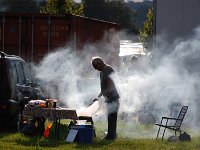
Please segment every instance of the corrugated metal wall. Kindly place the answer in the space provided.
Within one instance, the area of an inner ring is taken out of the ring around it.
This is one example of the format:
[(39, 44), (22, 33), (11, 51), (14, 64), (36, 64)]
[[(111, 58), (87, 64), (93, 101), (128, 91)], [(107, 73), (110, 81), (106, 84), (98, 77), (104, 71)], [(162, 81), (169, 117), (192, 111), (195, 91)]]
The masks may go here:
[[(70, 41), (74, 50), (79, 50), (83, 48), (84, 44), (97, 41), (101, 39), (106, 31), (112, 28), (118, 31), (119, 29), (119, 25), (89, 18), (74, 16), (70, 15), (62, 16), (51, 16), (47, 14), (33, 13), (35, 14), (27, 13), (1, 13), (0, 16), (1, 23), (0, 24), (0, 51), (4, 51), (9, 54), (20, 55), (25, 61), (30, 62), (38, 63), (45, 55), (59, 47), (62, 47), (69, 43)], [(118, 56), (119, 52), (119, 42), (121, 41), (116, 41), (116, 50), (115, 52)]]

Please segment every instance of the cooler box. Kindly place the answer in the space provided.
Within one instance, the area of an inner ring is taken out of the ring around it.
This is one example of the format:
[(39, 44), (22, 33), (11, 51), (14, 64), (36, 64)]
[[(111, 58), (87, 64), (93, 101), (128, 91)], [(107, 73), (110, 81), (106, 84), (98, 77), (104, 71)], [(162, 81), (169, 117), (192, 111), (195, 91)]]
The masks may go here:
[(71, 129), (78, 130), (78, 132), (76, 136), (75, 141), (79, 143), (87, 143), (91, 144), (93, 141), (94, 133), (94, 129), (93, 125), (73, 125), (72, 124)]

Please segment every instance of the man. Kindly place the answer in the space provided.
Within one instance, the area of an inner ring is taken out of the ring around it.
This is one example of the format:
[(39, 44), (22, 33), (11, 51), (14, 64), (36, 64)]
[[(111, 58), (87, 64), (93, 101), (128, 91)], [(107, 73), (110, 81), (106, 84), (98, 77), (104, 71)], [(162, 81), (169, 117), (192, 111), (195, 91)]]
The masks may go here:
[(115, 72), (114, 71), (109, 65), (104, 63), (103, 59), (99, 57), (93, 57), (92, 60), (92, 64), (95, 69), (99, 71), (100, 71), (100, 77), (101, 91), (97, 98), (99, 98), (103, 95), (107, 104), (108, 114), (108, 132), (106, 137), (104, 138), (109, 140), (113, 140), (116, 138), (117, 120), (117, 116), (119, 105), (119, 95), (116, 89), (114, 82), (111, 77), (111, 74)]

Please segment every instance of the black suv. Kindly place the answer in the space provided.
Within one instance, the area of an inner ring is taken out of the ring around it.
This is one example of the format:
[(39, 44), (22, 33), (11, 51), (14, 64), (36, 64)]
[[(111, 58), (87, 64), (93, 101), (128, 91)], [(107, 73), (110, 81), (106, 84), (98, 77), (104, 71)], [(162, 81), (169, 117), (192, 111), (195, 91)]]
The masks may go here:
[(32, 99), (39, 99), (41, 95), (41, 91), (37, 84), (33, 82), (33, 78), (30, 70), (28, 66), (23, 59), (17, 56), (12, 55), (8, 55), (3, 52), (0, 51), (0, 126), (2, 127), (4, 126), (17, 127), (17, 123), (19, 122), (22, 117), (22, 112), (24, 108), (25, 104), (26, 104)]

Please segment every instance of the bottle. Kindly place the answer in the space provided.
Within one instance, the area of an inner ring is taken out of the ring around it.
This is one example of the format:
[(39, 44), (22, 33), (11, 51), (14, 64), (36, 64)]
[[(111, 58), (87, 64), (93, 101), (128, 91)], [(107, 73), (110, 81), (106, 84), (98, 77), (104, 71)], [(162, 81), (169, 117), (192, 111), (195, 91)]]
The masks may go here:
[(50, 107), (49, 106), (48, 104), (49, 104), (48, 100), (46, 100), (46, 108)]
[(53, 100), (53, 107), (56, 108), (57, 106), (56, 107), (57, 103), (57, 100)]

